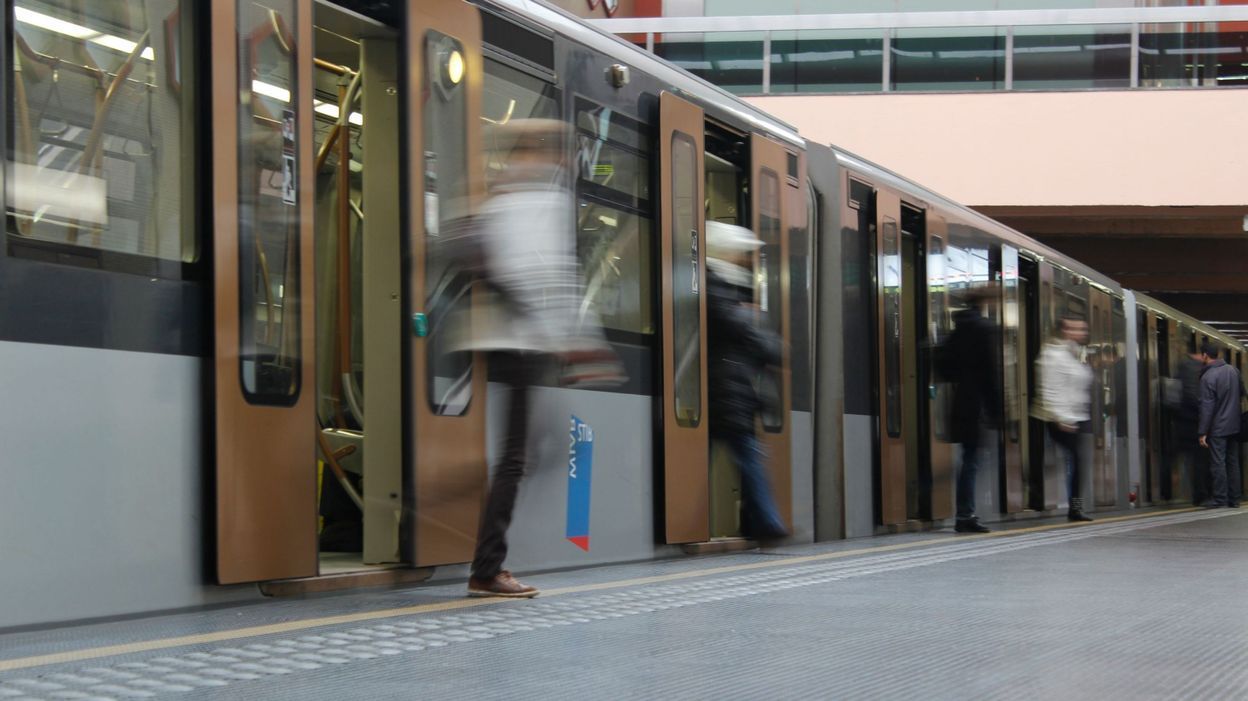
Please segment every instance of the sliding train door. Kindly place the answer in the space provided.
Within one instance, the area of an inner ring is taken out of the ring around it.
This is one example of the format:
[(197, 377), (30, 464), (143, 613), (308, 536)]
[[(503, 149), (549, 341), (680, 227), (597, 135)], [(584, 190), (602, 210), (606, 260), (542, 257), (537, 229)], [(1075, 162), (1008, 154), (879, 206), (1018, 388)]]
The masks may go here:
[(1094, 375), (1091, 411), (1091, 424), (1093, 432), (1092, 491), (1092, 502), (1097, 506), (1111, 506), (1116, 503), (1117, 477), (1116, 440), (1114, 436), (1115, 422), (1114, 343), (1111, 296), (1101, 289), (1093, 288), (1089, 290), (1090, 325), (1089, 359)]
[(879, 520), (885, 526), (906, 523), (908, 515), (908, 496), (907, 445), (904, 428), (905, 400), (903, 382), (903, 345), (904, 339), (903, 302), (902, 235), (900, 224), (900, 202), (897, 195), (887, 190), (876, 190), (877, 235), (876, 240), (876, 293), (878, 389)]
[[(930, 487), (930, 520), (941, 520), (955, 516), (955, 465), (950, 420), (952, 405), (953, 384), (946, 382), (939, 382), (929, 359), (926, 375), (925, 391), (928, 419), (928, 444)], [(946, 270), (946, 253), (948, 241), (948, 223), (939, 215), (928, 209), (925, 222), (926, 226), (927, 314), (926, 319), (928, 347), (935, 348), (945, 342), (953, 330)]]
[(1025, 508), (1025, 484), (1028, 457), (1027, 442), (1026, 349), (1022, 323), (1024, 308), (1022, 304), (1018, 249), (1004, 243), (1001, 248), (1001, 320), (1003, 420), (1001, 435), (1004, 455), (1001, 486), (1003, 512), (1016, 514)]
[(662, 326), (662, 432), (660, 437), (663, 460), (664, 541), (668, 543), (702, 542), (709, 539), (709, 432), (707, 420), (707, 366), (705, 289), (704, 120), (702, 108), (665, 91), (660, 97), (660, 216), (661, 226), (660, 263)]
[(317, 569), (316, 519), (315, 396), (313, 335), (312, 130), (312, 0), (237, 1), (215, 3), (211, 14), (212, 64), (210, 77), (212, 138), (212, 190), (215, 350), (216, 578), (222, 584), (314, 575)]
[(470, 561), (473, 552), (487, 477), (486, 436), (486, 369), (483, 353), (454, 352), (448, 319), (472, 317), (473, 289), (455, 270), (437, 243), (440, 234), (474, 211), (484, 195), (480, 110), (483, 73), (480, 12), (474, 5), (457, 1), (409, 3), (407, 15), (407, 160), (406, 287), (409, 314), (406, 356), (408, 413), (405, 429), (405, 505), (401, 535), (405, 560), (419, 567)]
[(760, 436), (766, 451), (772, 490), (782, 520), (791, 530), (792, 512), (791, 429), (790, 425), (791, 387), (789, 309), (790, 305), (789, 228), (805, 223), (805, 199), (799, 185), (800, 155), (788, 152), (783, 146), (759, 134), (751, 134), (751, 162), (753, 229), (763, 244), (755, 257), (756, 283), (755, 298), (764, 328), (782, 338), (784, 350), (780, 367), (766, 368), (759, 384), (764, 400)]

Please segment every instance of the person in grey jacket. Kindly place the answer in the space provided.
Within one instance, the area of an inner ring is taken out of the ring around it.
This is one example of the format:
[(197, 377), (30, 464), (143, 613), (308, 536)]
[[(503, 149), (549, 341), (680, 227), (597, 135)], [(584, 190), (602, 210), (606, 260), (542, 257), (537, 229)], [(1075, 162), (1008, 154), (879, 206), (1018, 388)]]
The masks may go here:
[(1092, 521), (1083, 511), (1083, 500), (1080, 493), (1082, 484), (1079, 449), (1079, 434), (1085, 431), (1090, 418), (1093, 372), (1083, 360), (1083, 347), (1090, 337), (1087, 321), (1067, 315), (1058, 321), (1059, 337), (1046, 344), (1037, 360), (1038, 390), (1042, 418), (1047, 421), (1051, 438), (1065, 454), (1069, 503), (1068, 516), (1069, 521)]
[(1238, 371), (1219, 358), (1220, 350), (1207, 341), (1201, 348), (1205, 366), (1200, 383), (1200, 398), (1199, 441), (1201, 446), (1210, 449), (1210, 499), (1201, 505), (1210, 508), (1227, 507), (1238, 508), (1241, 497), (1241, 473), (1239, 453), (1240, 401), (1243, 392), (1241, 379)]

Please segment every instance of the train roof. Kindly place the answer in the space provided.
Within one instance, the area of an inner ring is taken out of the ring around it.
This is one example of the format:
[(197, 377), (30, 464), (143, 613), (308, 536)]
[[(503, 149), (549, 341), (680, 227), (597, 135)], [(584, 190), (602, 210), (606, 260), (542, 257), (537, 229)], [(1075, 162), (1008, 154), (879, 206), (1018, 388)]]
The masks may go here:
[(1023, 250), (1079, 275), (1119, 297), (1123, 297), (1123, 289), (1121, 285), (1107, 276), (1029, 237), (1024, 234), (890, 170), (836, 145), (831, 144), (830, 148), (842, 166), (865, 175), (876, 181), (912, 195), (927, 203), (956, 212), (967, 219), (983, 225), (985, 229)]
[(708, 82), (662, 59), (647, 51), (542, 0), (481, 0), (481, 6), (498, 8), (527, 19), (584, 45), (616, 58), (663, 81), (679, 92), (717, 109), (801, 149), (805, 148), (805, 140), (794, 127), (762, 111), (723, 89)]
[(1208, 336), (1216, 339), (1235, 349), (1244, 350), (1244, 345), (1239, 341), (1193, 317), (1170, 306), (1142, 292), (1132, 291), (1137, 304), (1175, 320), (1180, 321)]

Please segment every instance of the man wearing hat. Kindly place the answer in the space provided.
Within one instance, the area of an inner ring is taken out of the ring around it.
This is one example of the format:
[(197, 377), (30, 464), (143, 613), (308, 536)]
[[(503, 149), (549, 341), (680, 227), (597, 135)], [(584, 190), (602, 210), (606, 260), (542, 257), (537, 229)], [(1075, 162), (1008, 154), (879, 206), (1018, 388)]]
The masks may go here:
[(747, 535), (762, 539), (775, 539), (787, 536), (787, 530), (779, 515), (764, 468), (763, 449), (755, 434), (755, 419), (763, 407), (754, 383), (767, 366), (781, 364), (782, 340), (758, 326), (751, 304), (754, 292), (752, 268), (753, 254), (763, 243), (744, 227), (711, 221), (707, 225), (707, 302), (709, 374), (710, 433), (713, 440), (722, 440), (729, 446), (741, 477), (743, 502), (743, 528)]

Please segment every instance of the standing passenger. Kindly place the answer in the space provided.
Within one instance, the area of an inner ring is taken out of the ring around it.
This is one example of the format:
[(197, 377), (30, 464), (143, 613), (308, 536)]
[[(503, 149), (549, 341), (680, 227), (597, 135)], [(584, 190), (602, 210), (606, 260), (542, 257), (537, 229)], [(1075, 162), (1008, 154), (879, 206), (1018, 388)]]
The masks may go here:
[(1092, 521), (1083, 511), (1083, 502), (1080, 493), (1082, 483), (1078, 439), (1090, 419), (1091, 391), (1093, 372), (1083, 361), (1081, 351), (1089, 336), (1087, 321), (1064, 316), (1059, 322), (1059, 337), (1046, 344), (1037, 362), (1039, 396), (1053, 441), (1059, 446), (1059, 453), (1065, 453), (1069, 504), (1067, 517), (1071, 521)]
[(970, 290), (965, 297), (966, 307), (955, 314), (955, 329), (939, 352), (939, 370), (954, 386), (951, 424), (953, 441), (961, 444), (962, 461), (957, 479), (955, 532), (964, 533), (982, 533), (991, 531), (977, 517), (975, 507), (975, 489), (981, 441), (985, 419), (991, 425), (999, 425), (998, 418), (1003, 408), (996, 363), (996, 326), (985, 314), (986, 305), (995, 291), (994, 287), (986, 286)]
[(1199, 427), (1199, 444), (1210, 450), (1210, 498), (1201, 505), (1210, 508), (1227, 507), (1238, 508), (1241, 497), (1241, 470), (1239, 456), (1240, 400), (1243, 390), (1239, 372), (1219, 357), (1219, 348), (1206, 341), (1201, 349), (1205, 367), (1200, 383), (1201, 391)]
[(743, 523), (746, 534), (761, 539), (775, 539), (787, 536), (787, 530), (778, 512), (764, 467), (765, 455), (755, 433), (756, 415), (764, 408), (754, 385), (766, 367), (781, 364), (782, 341), (757, 325), (750, 301), (753, 297), (752, 253), (763, 244), (751, 231), (743, 227), (712, 221), (707, 223), (707, 257), (708, 399), (710, 406), (710, 431), (712, 439), (727, 442), (741, 476), (744, 513)]

